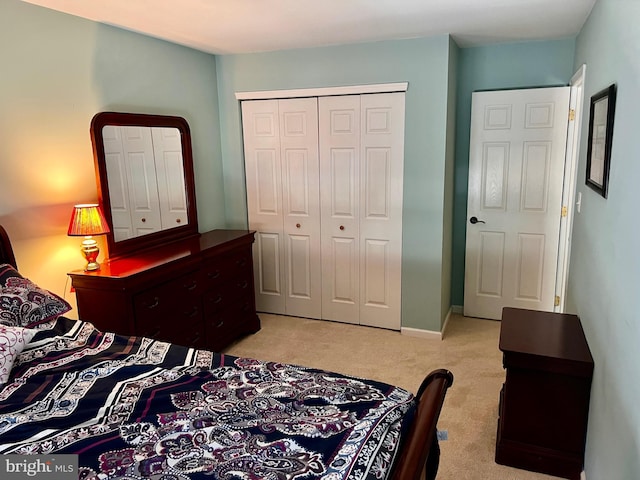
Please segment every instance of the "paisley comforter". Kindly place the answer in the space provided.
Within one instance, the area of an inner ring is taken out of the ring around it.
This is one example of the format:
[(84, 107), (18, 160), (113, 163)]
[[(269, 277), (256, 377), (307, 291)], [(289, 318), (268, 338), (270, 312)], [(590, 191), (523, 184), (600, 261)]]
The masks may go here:
[(0, 387), (0, 454), (30, 454), (71, 453), (79, 455), (79, 474), (82, 479), (142, 479), (173, 480), (196, 479), (385, 479), (395, 458), (402, 435), (415, 409), (412, 395), (401, 389), (381, 383), (298, 366), (242, 358), (183, 347), (140, 337), (126, 337), (99, 331), (91, 324), (62, 318), (38, 332), (16, 360), (9, 382)]

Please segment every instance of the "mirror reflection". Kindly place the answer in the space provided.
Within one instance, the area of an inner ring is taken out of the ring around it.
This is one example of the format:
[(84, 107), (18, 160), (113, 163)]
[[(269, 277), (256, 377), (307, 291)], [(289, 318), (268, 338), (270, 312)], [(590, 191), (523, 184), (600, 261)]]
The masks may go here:
[(134, 253), (139, 250), (192, 236), (198, 235), (198, 230), (190, 130), (185, 118), (172, 116), (111, 112), (100, 112), (92, 119), (91, 130), (99, 199), (111, 229), (107, 239), (109, 257), (114, 258)]
[(172, 127), (154, 127), (106, 125), (102, 130), (110, 200), (111, 204), (112, 230), (116, 242), (166, 229), (178, 227), (187, 223), (187, 209), (180, 130)]

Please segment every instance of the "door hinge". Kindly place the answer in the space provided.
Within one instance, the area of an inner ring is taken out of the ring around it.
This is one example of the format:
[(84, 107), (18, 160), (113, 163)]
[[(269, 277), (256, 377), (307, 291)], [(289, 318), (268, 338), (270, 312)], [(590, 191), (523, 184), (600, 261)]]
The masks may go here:
[(568, 213), (567, 206), (563, 206), (562, 208), (561, 215), (562, 217), (566, 217)]
[(569, 114), (569, 121), (574, 121), (575, 119), (575, 109), (570, 109)]
[(556, 294), (554, 302), (554, 306), (559, 306), (560, 304), (560, 296), (557, 296)]

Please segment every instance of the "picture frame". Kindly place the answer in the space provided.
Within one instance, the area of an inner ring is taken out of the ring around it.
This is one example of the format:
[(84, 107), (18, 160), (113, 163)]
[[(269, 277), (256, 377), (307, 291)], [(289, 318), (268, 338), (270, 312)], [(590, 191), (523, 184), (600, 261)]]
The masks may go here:
[(609, 187), (609, 177), (615, 107), (616, 95), (616, 84), (611, 85), (591, 96), (590, 107), (586, 175), (586, 185), (607, 199)]

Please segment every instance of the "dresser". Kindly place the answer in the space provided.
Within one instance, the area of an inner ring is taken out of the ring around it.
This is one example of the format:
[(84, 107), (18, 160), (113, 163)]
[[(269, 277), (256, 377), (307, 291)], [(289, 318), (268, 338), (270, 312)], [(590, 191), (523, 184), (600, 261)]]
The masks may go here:
[(181, 345), (218, 351), (245, 334), (257, 332), (260, 328), (260, 321), (256, 314), (253, 279), (252, 246), (255, 232), (244, 230), (214, 230), (202, 234), (141, 251), (131, 255), (102, 263), (100, 270), (92, 272), (74, 271), (69, 273), (76, 296), (79, 318), (93, 323), (98, 329), (125, 335), (144, 336)]
[(575, 315), (544, 312), (512, 308), (503, 308), (499, 347), (503, 354), (503, 364), (506, 371), (506, 379), (500, 394), (499, 413), (495, 459), (497, 463), (565, 478), (579, 479), (583, 466), (593, 367), (593, 360), (579, 318)]

